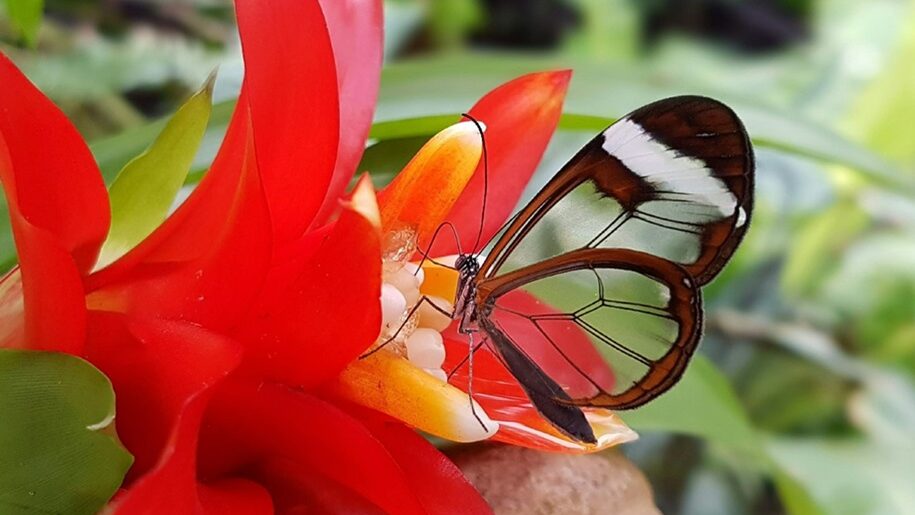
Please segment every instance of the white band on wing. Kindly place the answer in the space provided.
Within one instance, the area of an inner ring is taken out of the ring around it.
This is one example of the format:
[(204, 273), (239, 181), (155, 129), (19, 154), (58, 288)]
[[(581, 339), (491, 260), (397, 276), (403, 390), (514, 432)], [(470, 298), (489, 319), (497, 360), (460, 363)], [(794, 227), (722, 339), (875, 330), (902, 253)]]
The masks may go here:
[(724, 181), (714, 175), (713, 170), (702, 160), (681, 154), (656, 140), (637, 123), (629, 119), (622, 119), (603, 132), (605, 139), (602, 147), (606, 152), (618, 159), (633, 173), (660, 190), (676, 193), (679, 197), (684, 197), (695, 203), (707, 205), (716, 209), (726, 218), (734, 215), (737, 207), (737, 200)]

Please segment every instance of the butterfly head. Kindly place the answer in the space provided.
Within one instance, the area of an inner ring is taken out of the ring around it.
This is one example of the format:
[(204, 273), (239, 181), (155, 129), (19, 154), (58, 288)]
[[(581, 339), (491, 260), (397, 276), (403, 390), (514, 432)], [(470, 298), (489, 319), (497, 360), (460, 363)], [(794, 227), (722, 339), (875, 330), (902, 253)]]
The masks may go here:
[(461, 254), (456, 259), (454, 265), (455, 269), (463, 276), (466, 275), (475, 276), (479, 269), (479, 263), (476, 257), (472, 254)]

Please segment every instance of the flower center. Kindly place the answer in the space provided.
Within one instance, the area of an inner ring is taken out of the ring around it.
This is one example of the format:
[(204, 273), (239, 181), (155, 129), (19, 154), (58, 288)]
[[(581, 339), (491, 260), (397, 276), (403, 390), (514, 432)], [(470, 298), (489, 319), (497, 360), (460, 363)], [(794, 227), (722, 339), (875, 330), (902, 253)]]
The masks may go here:
[(385, 236), (383, 262), (383, 281), (381, 290), (382, 328), (375, 346), (384, 345), (384, 350), (398, 354), (425, 371), (443, 381), (448, 379), (442, 367), (446, 356), (442, 333), (451, 323), (452, 319), (447, 313), (453, 313), (453, 306), (448, 300), (434, 296), (424, 296), (421, 292), (426, 273), (419, 265), (407, 260), (414, 254), (416, 246), (416, 232), (409, 228), (391, 230)]

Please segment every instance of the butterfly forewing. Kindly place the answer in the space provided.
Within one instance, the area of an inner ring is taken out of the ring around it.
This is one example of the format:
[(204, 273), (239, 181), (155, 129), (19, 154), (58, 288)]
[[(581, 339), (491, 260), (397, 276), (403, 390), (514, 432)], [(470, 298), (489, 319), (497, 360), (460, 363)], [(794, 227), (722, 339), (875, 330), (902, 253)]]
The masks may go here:
[(588, 248), (628, 248), (652, 254), (682, 265), (700, 285), (708, 282), (718, 273), (733, 252), (745, 232), (752, 208), (753, 158), (750, 142), (740, 121), (730, 109), (717, 101), (701, 97), (675, 97), (650, 104), (630, 114), (602, 132), (584, 147), (517, 216), (494, 246), (481, 271), (484, 277), (491, 277), (574, 250)]
[[(635, 407), (666, 391), (681, 376), (701, 334), (701, 286), (711, 280), (730, 258), (746, 230), (752, 208), (753, 158), (750, 142), (740, 121), (730, 109), (717, 101), (701, 97), (675, 97), (650, 104), (621, 119), (587, 144), (511, 222), (492, 247), (478, 274), (476, 303), (482, 325), (501, 354), (511, 345), (511, 368), (542, 413), (568, 433), (571, 427), (549, 415), (559, 406), (591, 406), (621, 409)], [(529, 294), (547, 300), (543, 307), (514, 308), (512, 297)]]

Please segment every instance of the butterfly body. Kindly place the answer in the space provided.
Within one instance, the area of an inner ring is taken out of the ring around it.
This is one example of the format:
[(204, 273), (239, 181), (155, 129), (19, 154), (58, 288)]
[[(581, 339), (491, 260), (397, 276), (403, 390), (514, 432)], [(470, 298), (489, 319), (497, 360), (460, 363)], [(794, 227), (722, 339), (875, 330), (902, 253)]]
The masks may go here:
[(476, 279), (479, 272), (479, 263), (473, 254), (462, 254), (455, 260), (455, 267), (459, 273), (458, 286), (454, 304), (455, 310), (453, 315), (455, 319), (460, 319), (459, 332), (463, 334), (479, 332), (477, 304), (476, 303), (478, 294)]
[[(748, 136), (736, 114), (720, 102), (702, 97), (673, 97), (644, 106), (605, 129), (580, 150), (512, 220), (488, 249), (487, 257), (480, 264), (473, 254), (458, 257), (459, 284), (455, 304), (462, 334), (480, 333), (490, 349), (519, 381), (533, 405), (559, 431), (585, 444), (596, 442), (583, 410), (589, 407), (616, 409), (636, 408), (668, 390), (681, 377), (700, 339), (702, 323), (701, 286), (713, 279), (733, 254), (747, 229), (752, 209), (753, 155)], [(531, 302), (532, 297), (546, 300), (541, 304)]]

